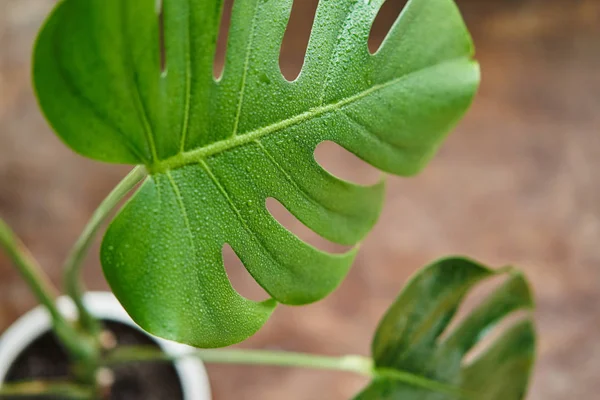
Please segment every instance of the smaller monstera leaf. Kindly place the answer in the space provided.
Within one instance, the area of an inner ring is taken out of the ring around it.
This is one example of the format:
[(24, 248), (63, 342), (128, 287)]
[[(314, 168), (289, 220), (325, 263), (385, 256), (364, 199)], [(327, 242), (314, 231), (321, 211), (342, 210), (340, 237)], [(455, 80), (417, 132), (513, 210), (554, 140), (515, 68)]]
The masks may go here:
[[(356, 254), (356, 246), (376, 222), (383, 202), (384, 182), (368, 187), (348, 183), (331, 175), (314, 160), (314, 148), (323, 141), (334, 141), (381, 170), (398, 175), (413, 175), (422, 169), (469, 106), (479, 83), (478, 64), (472, 60), (473, 45), (453, 0), (411, 0), (376, 54), (370, 54), (367, 43), (371, 27), (384, 0), (320, 0), (301, 76), (290, 83), (279, 70), (279, 55), (293, 0), (235, 0), (223, 74), (218, 80), (213, 77), (213, 64), (223, 5), (221, 0), (61, 0), (39, 35), (35, 52), (34, 81), (41, 108), (61, 139), (79, 154), (105, 162), (144, 165), (151, 175), (113, 221), (102, 243), (101, 262), (110, 287), (133, 319), (146, 330), (158, 336), (201, 347), (224, 346), (245, 340), (265, 323), (277, 303), (299, 305), (317, 301), (333, 291), (345, 276)], [(354, 247), (345, 254), (329, 254), (313, 248), (285, 229), (266, 209), (265, 200), (274, 197), (309, 228), (330, 241)], [(246, 299), (233, 288), (224, 269), (221, 249), (229, 243), (253, 277), (271, 297), (262, 303)]]
[[(493, 271), (472, 261), (460, 258), (452, 258), (439, 261), (425, 268), (413, 277), (381, 321), (372, 344), (375, 373), (374, 381), (353, 400), (519, 400), (524, 398), (535, 356), (535, 332), (531, 314), (533, 303), (529, 287), (523, 276), (512, 268)], [(465, 297), (478, 283), (499, 275), (506, 276), (504, 282), (453, 329), (442, 336)], [(502, 334), (485, 347), (483, 352), (473, 360), (465, 361), (467, 353), (483, 340), (497, 324), (520, 311), (525, 311), (527, 316), (509, 324)]]

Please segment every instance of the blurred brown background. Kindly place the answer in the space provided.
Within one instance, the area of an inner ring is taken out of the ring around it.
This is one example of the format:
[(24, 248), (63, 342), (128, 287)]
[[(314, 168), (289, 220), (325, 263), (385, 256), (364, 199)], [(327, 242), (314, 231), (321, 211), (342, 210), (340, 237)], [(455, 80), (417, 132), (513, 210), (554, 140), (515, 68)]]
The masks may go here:
[[(465, 0), (459, 2), (475, 39), (483, 73), (483, 85), (471, 111), (424, 174), (412, 179), (390, 178), (387, 203), (382, 219), (364, 244), (353, 271), (338, 291), (323, 302), (303, 308), (280, 307), (266, 327), (243, 346), (274, 348), (331, 354), (368, 353), (370, 338), (379, 318), (412, 272), (427, 262), (447, 254), (464, 253), (496, 266), (510, 263), (524, 268), (534, 285), (538, 302), (539, 358), (529, 400), (596, 399), (600, 389), (600, 185), (593, 172), (600, 170), (600, 1), (589, 0)], [(36, 32), (54, 1), (50, 0), (0, 0), (0, 214), (11, 223), (56, 282), (60, 283), (59, 265), (92, 211), (128, 169), (89, 161), (71, 153), (56, 139), (37, 110), (30, 83), (30, 51)], [(208, 367), (216, 399), (345, 399), (359, 389), (365, 381), (352, 375), (291, 369), (212, 366)], [(0, 332), (36, 302), (5, 258), (0, 255)], [(282, 66), (288, 75), (298, 70), (316, 0), (296, 0), (291, 28), (283, 47)], [(319, 156), (334, 172), (360, 181), (372, 179), (372, 172), (334, 148), (319, 148)], [(404, 3), (400, 0), (389, 0), (374, 36), (379, 40)], [(91, 289), (107, 289), (95, 253), (90, 258), (86, 278)], [(236, 286), (244, 293), (255, 295), (257, 290), (232, 258), (228, 259)], [(286, 224), (296, 231), (299, 223), (283, 215)]]

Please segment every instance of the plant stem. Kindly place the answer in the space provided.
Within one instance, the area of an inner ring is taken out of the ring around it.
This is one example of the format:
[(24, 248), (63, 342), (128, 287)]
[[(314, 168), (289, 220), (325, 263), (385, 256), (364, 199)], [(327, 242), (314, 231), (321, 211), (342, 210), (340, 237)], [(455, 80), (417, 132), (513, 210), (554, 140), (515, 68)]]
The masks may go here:
[(108, 367), (121, 364), (133, 362), (174, 361), (181, 358), (196, 357), (207, 363), (259, 365), (268, 365), (288, 367), (296, 367), (316, 369), (346, 371), (368, 376), (373, 376), (373, 366), (370, 358), (356, 355), (350, 355), (339, 357), (326, 356), (280, 351), (237, 349), (207, 349), (192, 351), (186, 354), (173, 357), (154, 347), (146, 346), (129, 346), (118, 348), (109, 353), (102, 363)]
[(55, 302), (57, 291), (48, 277), (34, 259), (24, 245), (4, 221), (0, 218), (0, 248), (3, 248), (23, 277), (41, 304), (47, 309), (50, 314), (55, 332), (59, 337), (70, 352), (79, 359), (86, 359), (90, 357), (93, 351), (85, 340), (83, 340), (77, 331), (65, 318), (56, 307)]
[(372, 375), (373, 370), (372, 359), (357, 355), (349, 355), (338, 357), (288, 352), (278, 351), (256, 350), (210, 350), (201, 350), (191, 353), (207, 363), (262, 365), (269, 365), (287, 367), (297, 367), (314, 369), (346, 371), (368, 376)]
[(57, 398), (68, 400), (88, 400), (94, 397), (94, 390), (85, 386), (68, 383), (35, 381), (30, 382), (23, 382), (2, 384), (0, 388), (0, 399), (9, 398), (27, 398), (39, 396), (44, 396), (45, 399), (48, 396), (54, 396)]
[(54, 303), (59, 291), (53, 285), (48, 276), (44, 273), (20, 240), (16, 236), (9, 226), (0, 218), (0, 244), (6, 253), (17, 267), (22, 276), (27, 282), (34, 292), (40, 303), (44, 304), (49, 310), (53, 318), (58, 319), (63, 319)]
[(197, 350), (178, 356), (171, 356), (154, 347), (146, 346), (127, 346), (118, 348), (107, 354), (101, 364), (107, 367), (136, 362), (175, 361), (182, 358), (196, 357), (206, 363), (229, 364), (264, 365), (286, 367), (294, 367), (351, 372), (371, 378), (378, 377), (425, 389), (432, 392), (442, 393), (450, 395), (454, 398), (466, 400), (476, 400), (478, 396), (447, 383), (436, 381), (412, 372), (389, 368), (376, 368), (371, 358), (357, 355), (348, 355), (340, 357), (326, 356), (291, 352), (242, 349), (207, 349)]
[(111, 212), (119, 203), (140, 181), (146, 177), (145, 167), (139, 166), (133, 169), (111, 192), (104, 200), (96, 210), (82, 232), (72, 249), (64, 265), (64, 280), (66, 292), (73, 300), (79, 314), (79, 321), (83, 329), (95, 336), (100, 332), (101, 328), (99, 323), (87, 310), (83, 303), (84, 286), (81, 277), (81, 272), (84, 260), (87, 253), (103, 222), (107, 219)]

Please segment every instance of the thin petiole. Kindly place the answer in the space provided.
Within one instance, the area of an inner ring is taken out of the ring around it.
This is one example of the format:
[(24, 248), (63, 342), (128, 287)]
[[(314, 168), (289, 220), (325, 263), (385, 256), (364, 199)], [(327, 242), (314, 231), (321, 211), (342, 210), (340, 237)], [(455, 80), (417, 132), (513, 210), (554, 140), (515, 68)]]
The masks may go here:
[(479, 398), (472, 393), (466, 392), (450, 384), (433, 380), (408, 371), (375, 367), (371, 358), (357, 355), (349, 355), (338, 357), (279, 351), (240, 349), (201, 349), (177, 356), (171, 356), (154, 347), (142, 346), (119, 347), (107, 355), (101, 364), (107, 367), (134, 362), (173, 361), (183, 358), (196, 357), (206, 363), (255, 365), (289, 367), (351, 372), (372, 378), (377, 377), (424, 389), (433, 393), (441, 393), (448, 394), (457, 399), (466, 400), (472, 400)]
[(196, 357), (206, 363), (258, 365), (268, 365), (286, 367), (295, 367), (326, 370), (346, 371), (368, 376), (372, 376), (373, 372), (372, 360), (370, 358), (356, 355), (350, 355), (339, 357), (317, 355), (291, 352), (242, 349), (203, 349), (194, 351), (178, 356), (173, 357), (154, 347), (144, 346), (119, 347), (108, 354), (104, 360), (103, 365), (109, 367), (126, 363), (135, 362), (172, 361), (183, 358)]
[(54, 329), (56, 333), (66, 347), (76, 358), (84, 360), (92, 357), (95, 351), (79, 334), (76, 330), (59, 311), (55, 303), (57, 291), (48, 277), (34, 259), (24, 245), (4, 221), (0, 218), (0, 246), (6, 253), (12, 261), (39, 301), (49, 312), (52, 320)]
[(98, 335), (101, 329), (99, 322), (89, 313), (83, 303), (84, 286), (81, 277), (81, 272), (86, 254), (90, 247), (100, 228), (114, 209), (127, 194), (140, 182), (147, 176), (145, 167), (139, 166), (133, 169), (111, 192), (104, 200), (96, 210), (82, 232), (72, 249), (64, 265), (64, 277), (65, 289), (67, 293), (73, 300), (79, 314), (79, 318), (82, 328), (94, 336)]
[(12, 261), (35, 294), (40, 303), (44, 305), (49, 311), (53, 320), (65, 323), (67, 322), (55, 306), (55, 300), (58, 295), (58, 291), (25, 246), (6, 223), (0, 218), (0, 245)]

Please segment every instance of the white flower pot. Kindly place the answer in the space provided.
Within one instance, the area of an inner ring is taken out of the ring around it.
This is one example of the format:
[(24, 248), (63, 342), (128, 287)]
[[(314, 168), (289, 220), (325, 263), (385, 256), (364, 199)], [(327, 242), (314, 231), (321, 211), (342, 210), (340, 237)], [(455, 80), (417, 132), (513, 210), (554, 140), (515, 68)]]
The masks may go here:
[[(0, 337), (0, 386), (4, 380), (8, 371), (19, 355), (25, 349), (34, 341), (51, 329), (51, 318), (44, 307), (38, 306), (20, 318)], [(184, 400), (211, 400), (209, 381), (203, 364), (200, 360), (190, 357), (186, 357), (174, 363), (180, 382), (184, 396)], [(104, 292), (90, 292), (85, 295), (84, 302), (90, 313), (99, 319), (113, 321), (139, 329), (139, 328), (130, 318), (112, 293)], [(191, 347), (154, 337), (150, 335), (164, 352), (173, 356), (182, 355), (194, 351)], [(76, 310), (70, 299), (66, 296), (58, 299), (57, 306), (62, 313), (69, 318), (76, 316)]]

